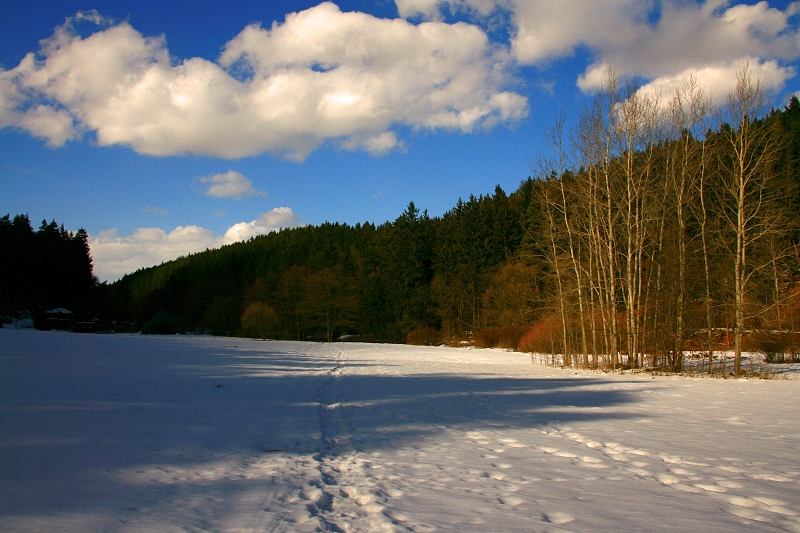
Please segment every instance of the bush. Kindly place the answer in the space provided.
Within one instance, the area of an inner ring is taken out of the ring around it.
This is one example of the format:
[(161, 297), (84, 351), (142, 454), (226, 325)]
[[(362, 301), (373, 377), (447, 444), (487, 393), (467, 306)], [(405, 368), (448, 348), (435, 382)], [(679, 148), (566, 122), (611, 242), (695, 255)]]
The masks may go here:
[(280, 323), (278, 316), (274, 309), (270, 306), (261, 302), (252, 302), (245, 310), (241, 318), (241, 328), (244, 336), (264, 339), (274, 337), (278, 330)]
[(443, 334), (437, 329), (430, 327), (426, 327), (413, 330), (409, 332), (406, 339), (406, 343), (410, 345), (427, 346), (439, 345), (443, 342), (444, 338)]
[(518, 350), (521, 340), (530, 330), (530, 326), (507, 326), (502, 328), (491, 328), (481, 331), (474, 335), (473, 340), (474, 346), (482, 348), (503, 348), (513, 350)]
[(748, 349), (763, 352), (767, 363), (793, 363), (798, 362), (797, 346), (798, 334), (785, 332), (776, 332), (760, 331), (749, 336)]
[(536, 323), (529, 327), (527, 332), (520, 340), (518, 346), (518, 350), (523, 352), (538, 353), (563, 353), (561, 323), (559, 317), (553, 317)]

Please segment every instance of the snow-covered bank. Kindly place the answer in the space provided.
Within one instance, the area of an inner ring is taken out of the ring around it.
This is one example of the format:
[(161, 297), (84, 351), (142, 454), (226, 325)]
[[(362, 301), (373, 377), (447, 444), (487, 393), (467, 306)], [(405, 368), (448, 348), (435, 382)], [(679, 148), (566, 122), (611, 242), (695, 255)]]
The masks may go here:
[[(789, 379), (800, 380), (800, 363), (769, 363), (763, 353), (755, 352), (742, 352), (742, 370), (745, 376), (754, 377), (762, 379)], [(707, 352), (685, 352), (684, 369), (685, 375), (697, 377), (707, 377), (708, 373)], [(733, 377), (734, 365), (734, 351), (729, 351), (714, 352), (714, 367), (712, 377), (720, 378)], [(564, 366), (562, 354), (555, 354), (533, 353), (530, 358), (535, 365)], [(643, 369), (633, 369), (623, 373), (655, 372), (650, 365)], [(607, 369), (608, 365), (608, 359), (601, 359), (601, 366)], [(664, 374), (656, 370), (655, 374)]]
[(279, 531), (674, 531), (800, 531), (800, 381), (696, 380), (674, 377), (601, 375), (532, 365), (529, 355), (499, 351), (338, 343), (332, 345), (202, 337), (154, 337), (1, 330), (0, 335), (0, 531)]

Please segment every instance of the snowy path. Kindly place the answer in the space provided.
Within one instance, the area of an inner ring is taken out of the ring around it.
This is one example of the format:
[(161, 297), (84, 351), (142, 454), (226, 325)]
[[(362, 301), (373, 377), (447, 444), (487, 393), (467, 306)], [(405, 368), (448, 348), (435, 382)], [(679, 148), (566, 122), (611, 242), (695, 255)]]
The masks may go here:
[(112, 336), (1, 330), (0, 335), (0, 531), (38, 532), (85, 531), (355, 532), (620, 531), (800, 531), (800, 381), (751, 381), (603, 375), (533, 366), (526, 355), (498, 351), (353, 344), (328, 345), (201, 337)]

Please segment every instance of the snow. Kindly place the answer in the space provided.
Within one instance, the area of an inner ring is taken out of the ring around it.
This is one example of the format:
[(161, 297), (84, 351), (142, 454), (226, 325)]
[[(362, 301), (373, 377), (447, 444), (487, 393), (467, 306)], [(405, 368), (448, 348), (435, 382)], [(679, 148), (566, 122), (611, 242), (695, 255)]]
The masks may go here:
[(329, 344), (258, 341), (231, 338), (86, 334), (0, 330), (0, 532), (142, 532), (146, 531), (295, 532), (317, 531), (360, 532), (613, 531), (800, 532), (800, 381), (720, 379), (594, 373), (533, 365), (528, 355), (502, 351), (344, 343)]
[[(766, 379), (800, 379), (800, 363), (790, 363), (790, 354), (784, 354), (787, 362), (779, 363), (768, 363), (764, 354), (756, 352), (742, 352), (741, 368), (747, 375), (759, 377)], [(708, 371), (707, 352), (697, 351), (686, 351), (684, 362), (684, 372), (702, 378)], [(714, 361), (714, 377), (723, 377), (723, 367), (729, 376), (733, 374), (735, 352), (731, 350), (725, 351), (715, 351), (713, 355)], [(530, 355), (534, 364), (563, 366), (564, 357), (560, 354), (551, 354), (535, 353)], [(606, 365), (609, 363), (601, 358), (601, 363)], [(642, 370), (636, 369), (631, 372), (641, 372)], [(652, 371), (652, 368), (647, 368), (643, 371)], [(627, 363), (623, 354), (623, 363)], [(648, 360), (648, 367), (653, 366)]]
[(34, 326), (33, 320), (29, 318), (25, 318), (19, 319), (13, 318), (10, 323), (2, 323), (2, 329), (32, 329)]

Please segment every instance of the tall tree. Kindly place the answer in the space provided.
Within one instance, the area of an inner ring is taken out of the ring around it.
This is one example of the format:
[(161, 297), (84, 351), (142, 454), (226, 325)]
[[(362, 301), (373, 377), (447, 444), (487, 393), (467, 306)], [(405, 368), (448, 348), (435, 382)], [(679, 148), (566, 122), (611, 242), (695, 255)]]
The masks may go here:
[(725, 208), (723, 212), (734, 240), (731, 250), (733, 254), (734, 308), (734, 373), (738, 375), (741, 371), (741, 361), (745, 324), (748, 314), (746, 307), (750, 283), (754, 274), (764, 267), (764, 263), (757, 263), (751, 255), (767, 236), (777, 229), (773, 198), (774, 167), (781, 145), (779, 122), (758, 120), (764, 114), (765, 96), (763, 82), (752, 75), (747, 62), (738, 69), (736, 87), (728, 96), (726, 104), (723, 109), (723, 119), (728, 125), (721, 130), (722, 141), (726, 150), (719, 153), (721, 191)]

